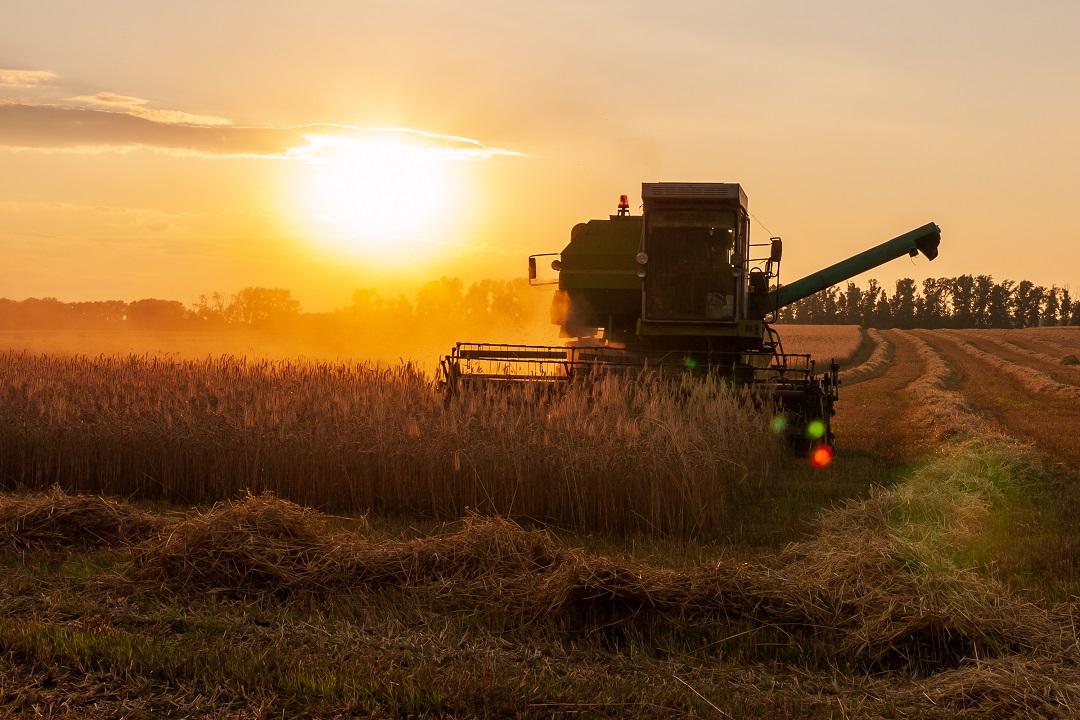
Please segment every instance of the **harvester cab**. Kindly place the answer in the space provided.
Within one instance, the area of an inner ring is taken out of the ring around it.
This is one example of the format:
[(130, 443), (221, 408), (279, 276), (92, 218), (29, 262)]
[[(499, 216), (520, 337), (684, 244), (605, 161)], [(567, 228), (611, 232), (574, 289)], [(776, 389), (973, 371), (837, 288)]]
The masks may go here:
[[(778, 406), (784, 434), (798, 446), (832, 445), (830, 422), (838, 386), (836, 363), (819, 375), (810, 356), (784, 353), (778, 334), (769, 324), (778, 309), (902, 255), (922, 253), (931, 260), (936, 256), (941, 233), (935, 223), (928, 224), (785, 286), (778, 284), (783, 242), (778, 237), (758, 244), (751, 243), (747, 195), (738, 183), (643, 183), (641, 215), (630, 215), (628, 198), (621, 195), (617, 214), (574, 226), (562, 253), (531, 256), (529, 264), (530, 283), (558, 285), (552, 302), (551, 319), (567, 342), (563, 347), (459, 343), (442, 362), (442, 380), (452, 391), (467, 383), (561, 383), (596, 371), (656, 370), (715, 374)], [(548, 264), (556, 275), (546, 280), (540, 271)]]

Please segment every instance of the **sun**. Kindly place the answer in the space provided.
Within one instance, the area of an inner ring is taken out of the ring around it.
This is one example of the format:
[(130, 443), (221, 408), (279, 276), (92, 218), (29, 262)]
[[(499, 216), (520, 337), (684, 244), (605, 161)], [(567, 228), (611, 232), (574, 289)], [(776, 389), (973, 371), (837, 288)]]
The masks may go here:
[(303, 194), (306, 224), (339, 252), (405, 262), (437, 245), (443, 236), (454, 207), (457, 182), (453, 160), (438, 149), (391, 138), (376, 139), (312, 138), (314, 150), (309, 156)]

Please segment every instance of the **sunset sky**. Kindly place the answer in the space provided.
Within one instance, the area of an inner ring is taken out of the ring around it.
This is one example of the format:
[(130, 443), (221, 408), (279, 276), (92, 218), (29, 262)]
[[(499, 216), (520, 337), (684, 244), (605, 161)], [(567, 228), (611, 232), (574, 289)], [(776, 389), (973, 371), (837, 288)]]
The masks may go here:
[(749, 194), (755, 240), (784, 237), (786, 282), (932, 220), (943, 228), (938, 261), (902, 259), (871, 273), (891, 291), (895, 278), (981, 274), (1080, 288), (1080, 244), (1074, 216), (1080, 187), (1080, 4), (1072, 0), (917, 0), (903, 3), (827, 0), (512, 3), (489, 0), (368, 2), (352, 0), (185, 2), (4, 0), (0, 6), (0, 298), (57, 297), (63, 300), (165, 298), (191, 303), (202, 293), (231, 293), (251, 285), (289, 288), (307, 311), (345, 306), (356, 287), (410, 294), (421, 281), (453, 274), (467, 281), (521, 276), (528, 253), (561, 251), (574, 223), (613, 213), (620, 192), (639, 200), (641, 181), (739, 181)]

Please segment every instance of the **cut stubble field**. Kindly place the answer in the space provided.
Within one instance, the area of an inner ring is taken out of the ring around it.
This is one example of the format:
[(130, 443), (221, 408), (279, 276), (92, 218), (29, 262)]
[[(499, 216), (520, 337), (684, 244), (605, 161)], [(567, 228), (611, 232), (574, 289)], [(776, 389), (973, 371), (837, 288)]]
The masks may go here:
[(492, 397), (444, 403), (416, 370), (309, 362), (42, 357), (12, 351), (3, 356), (0, 477), (11, 492), (0, 500), (0, 705), (7, 713), (67, 717), (392, 717), (1069, 717), (1080, 702), (1080, 652), (1074, 630), (1080, 536), (1069, 520), (1080, 506), (1079, 458), (1068, 440), (1079, 424), (1068, 375), (1051, 358), (1080, 350), (1080, 335), (1063, 328), (997, 333), (838, 329), (831, 348), (824, 330), (800, 335), (783, 328), (786, 350), (843, 359), (836, 460), (821, 472), (787, 453), (767, 431), (770, 415), (717, 385), (683, 386), (675, 403), (668, 388), (602, 382), (558, 399)]

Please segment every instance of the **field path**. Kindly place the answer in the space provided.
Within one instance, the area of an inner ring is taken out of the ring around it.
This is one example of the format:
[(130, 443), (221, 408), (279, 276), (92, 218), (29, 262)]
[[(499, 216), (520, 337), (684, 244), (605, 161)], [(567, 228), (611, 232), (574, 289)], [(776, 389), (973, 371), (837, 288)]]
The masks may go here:
[[(1003, 428), (1010, 435), (1033, 444), (1066, 476), (1080, 477), (1080, 445), (1077, 435), (1080, 430), (1080, 401), (1059, 395), (1035, 392), (1024, 385), (1021, 380), (1001, 370), (985, 359), (966, 352), (959, 346), (957, 337), (949, 333), (929, 331), (914, 331), (945, 358), (953, 370), (951, 382), (964, 398), (979, 414)], [(989, 343), (979, 343), (986, 352), (998, 351)], [(1003, 350), (993, 353), (1004, 359), (1008, 356)]]
[(883, 335), (893, 345), (893, 359), (881, 375), (848, 385), (841, 384), (836, 416), (833, 421), (839, 453), (874, 455), (890, 463), (903, 464), (920, 456), (930, 447), (931, 441), (913, 419), (916, 415), (915, 399), (907, 386), (922, 376), (925, 369), (923, 360), (914, 343), (902, 333), (884, 330)]

